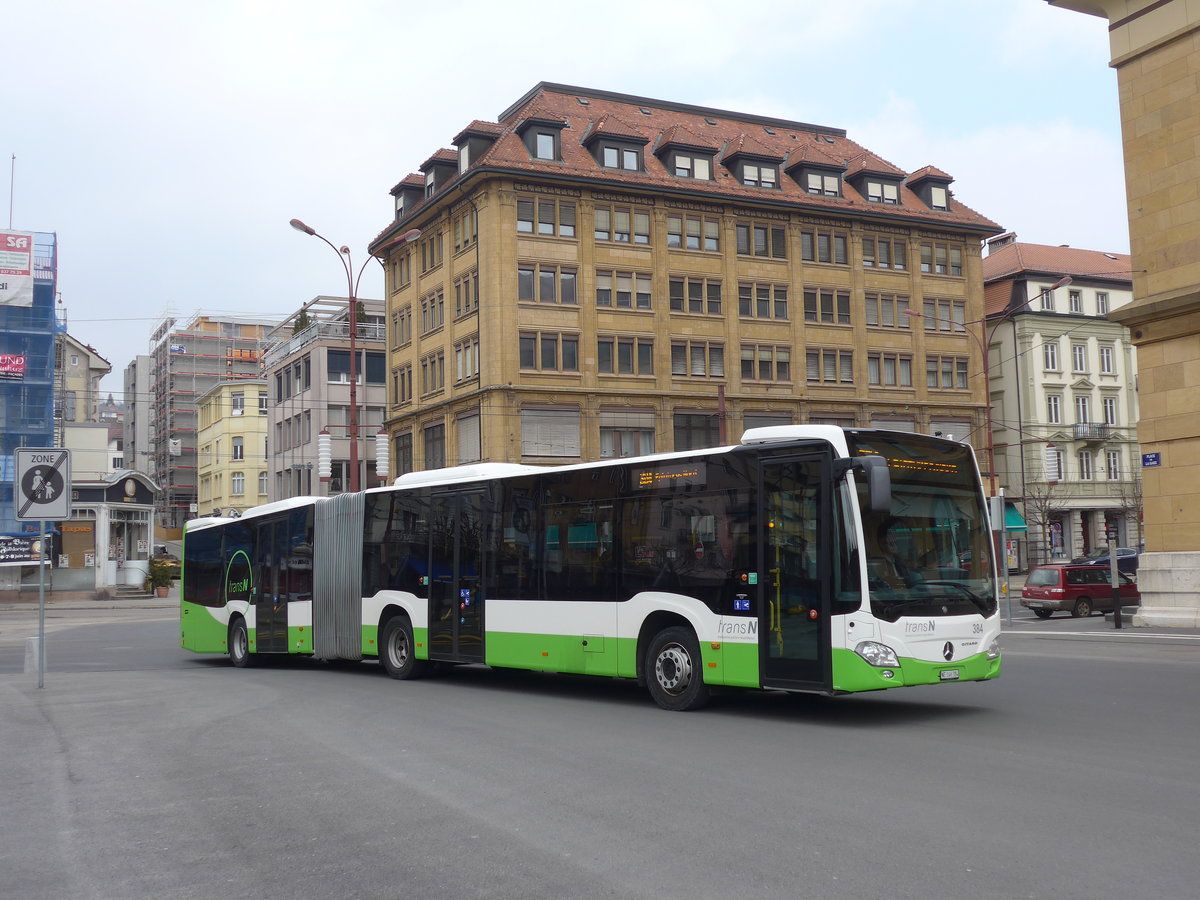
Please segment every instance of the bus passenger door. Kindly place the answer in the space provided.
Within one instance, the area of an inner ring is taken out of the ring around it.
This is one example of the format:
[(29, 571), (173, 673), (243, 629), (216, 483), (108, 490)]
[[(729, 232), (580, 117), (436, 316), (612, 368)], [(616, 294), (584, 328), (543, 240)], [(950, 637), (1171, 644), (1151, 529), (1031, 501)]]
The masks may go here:
[(430, 599), (430, 658), (467, 662), (483, 661), (483, 600), (486, 553), (487, 494), (481, 491), (467, 494), (435, 495), (431, 498), (435, 513), (431, 546), (429, 595)]
[(286, 551), (286, 521), (276, 520), (259, 523), (256, 527), (254, 597), (256, 625), (256, 653), (281, 653), (287, 651), (287, 589), (283, 555)]
[(827, 455), (814, 454), (763, 460), (759, 515), (761, 564), (759, 581), (762, 597), (760, 626), (763, 687), (821, 688), (827, 685), (829, 648), (828, 543), (830, 539), (830, 469)]

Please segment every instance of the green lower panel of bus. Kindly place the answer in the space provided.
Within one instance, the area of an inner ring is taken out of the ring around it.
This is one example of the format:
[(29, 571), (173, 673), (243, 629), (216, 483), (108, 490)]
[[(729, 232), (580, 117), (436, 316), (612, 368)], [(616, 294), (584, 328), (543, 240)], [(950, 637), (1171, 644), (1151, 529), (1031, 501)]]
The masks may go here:
[[(566, 673), (636, 678), (637, 641), (633, 638), (617, 638), (593, 635), (559, 635), (489, 632), (486, 641), (486, 663), (491, 666), (517, 668)], [(759, 685), (757, 645), (720, 643), (714, 650), (713, 644), (701, 643), (704, 681), (709, 684), (754, 687)]]
[(180, 644), (181, 648), (200, 653), (227, 653), (227, 648), (228, 627), (216, 620), (207, 607), (183, 602), (180, 611)]
[(876, 667), (869, 664), (858, 654), (848, 649), (835, 649), (832, 656), (834, 690), (850, 692), (877, 690), (905, 686), (991, 679), (1000, 676), (1002, 657), (988, 659), (985, 652), (951, 662), (933, 662), (901, 657), (899, 667)]

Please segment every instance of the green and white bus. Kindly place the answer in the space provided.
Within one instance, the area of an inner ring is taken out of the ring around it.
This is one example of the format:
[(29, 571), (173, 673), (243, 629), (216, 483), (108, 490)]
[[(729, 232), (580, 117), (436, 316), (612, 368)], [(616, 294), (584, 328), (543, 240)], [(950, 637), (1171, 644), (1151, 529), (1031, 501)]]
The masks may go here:
[(201, 653), (226, 653), (239, 668), (279, 653), (348, 660), (375, 659), (395, 679), (416, 678), (435, 665), (472, 664), (637, 679), (666, 710), (697, 709), (718, 686), (832, 694), (994, 678), (1001, 672), (997, 583), (984, 499), (973, 451), (966, 444), (915, 434), (809, 425), (751, 429), (737, 446), (554, 467), (484, 464), (406, 474), (387, 487), (326, 498), (295, 498), (254, 508), (239, 518), (201, 518), (188, 523), (183, 544), (181, 647)]

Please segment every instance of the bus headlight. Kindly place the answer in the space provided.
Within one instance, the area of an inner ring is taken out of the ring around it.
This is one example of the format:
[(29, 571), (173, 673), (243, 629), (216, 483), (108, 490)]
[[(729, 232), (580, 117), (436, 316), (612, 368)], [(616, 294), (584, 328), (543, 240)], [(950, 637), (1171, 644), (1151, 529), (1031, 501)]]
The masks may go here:
[(987, 649), (986, 654), (987, 659), (992, 660), (999, 658), (1001, 650), (998, 638), (992, 640)]
[(855, 648), (855, 652), (872, 666), (881, 667), (899, 667), (899, 662), (894, 650), (886, 645), (873, 641), (862, 641)]

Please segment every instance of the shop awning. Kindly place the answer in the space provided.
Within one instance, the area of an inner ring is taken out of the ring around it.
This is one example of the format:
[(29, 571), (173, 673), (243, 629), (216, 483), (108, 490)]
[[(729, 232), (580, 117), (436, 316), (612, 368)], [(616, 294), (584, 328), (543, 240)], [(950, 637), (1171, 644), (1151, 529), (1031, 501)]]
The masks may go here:
[(1006, 501), (1005, 506), (1005, 530), (1011, 532), (1018, 531), (1022, 532), (1027, 531), (1027, 526), (1026, 522), (1020, 513), (1016, 508), (1014, 503), (1010, 501)]

